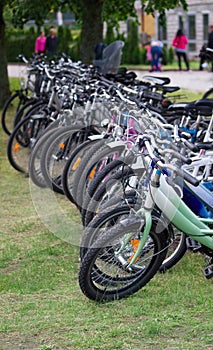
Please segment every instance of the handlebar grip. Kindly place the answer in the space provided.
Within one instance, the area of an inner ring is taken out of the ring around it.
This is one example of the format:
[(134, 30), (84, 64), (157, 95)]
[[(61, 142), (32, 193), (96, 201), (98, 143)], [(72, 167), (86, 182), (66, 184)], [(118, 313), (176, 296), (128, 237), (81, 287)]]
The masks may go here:
[(183, 155), (175, 151), (173, 151), (173, 153), (177, 158), (181, 159), (184, 163), (189, 165), (190, 163), (191, 165), (192, 161), (190, 158), (186, 157)]
[(196, 145), (199, 151), (201, 149), (208, 150), (213, 150), (213, 142), (201, 142)]
[(182, 160), (185, 164), (189, 164), (188, 165), (192, 163), (192, 160), (191, 159), (184, 156), (180, 155)]
[(183, 144), (193, 152), (198, 152), (199, 150), (199, 148), (194, 144), (185, 139), (184, 139), (183, 143), (185, 143)]
[(180, 174), (181, 172), (180, 177), (181, 175), (184, 179), (185, 180), (191, 184), (196, 187), (197, 186), (200, 184), (200, 180), (199, 180), (193, 176), (189, 173), (182, 169), (179, 169), (178, 174), (180, 170)]

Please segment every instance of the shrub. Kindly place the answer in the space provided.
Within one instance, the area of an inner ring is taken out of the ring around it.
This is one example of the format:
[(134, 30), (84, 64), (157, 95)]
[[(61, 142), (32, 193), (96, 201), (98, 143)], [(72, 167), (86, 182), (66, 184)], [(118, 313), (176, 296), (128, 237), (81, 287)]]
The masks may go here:
[(108, 45), (109, 44), (116, 40), (114, 33), (114, 29), (112, 25), (108, 24), (107, 27), (105, 39), (105, 41)]
[(7, 58), (8, 62), (17, 62), (17, 58), (20, 53), (24, 54), (27, 58), (30, 58), (34, 52), (35, 42), (36, 38), (38, 34), (35, 30), (33, 26), (27, 29), (21, 30), (22, 29), (9, 28), (9, 30), (7, 30), (5, 40), (6, 44)]
[(138, 23), (132, 20), (129, 20), (128, 25), (129, 30), (128, 31), (128, 35), (126, 40), (125, 41), (125, 45), (123, 51), (124, 53), (125, 63), (130, 64), (137, 64), (141, 63), (141, 53), (139, 47), (138, 28)]
[[(6, 31), (6, 42), (7, 58), (8, 62), (17, 62), (17, 57), (20, 53), (24, 54), (28, 58), (30, 58), (34, 52), (35, 43), (36, 39), (40, 32), (40, 28), (35, 29), (33, 26), (23, 30), (12, 28)], [(57, 34), (59, 37), (59, 52), (66, 52), (69, 56), (70, 48), (72, 46), (72, 42), (73, 42), (71, 30), (68, 26), (62, 27), (64, 26), (59, 26), (57, 30)], [(73, 46), (75, 46), (75, 57), (77, 57), (77, 61), (79, 58), (78, 41), (77, 39)], [(45, 26), (44, 30), (47, 35), (49, 32), (49, 27)]]
[(171, 46), (168, 50), (168, 63), (172, 64), (174, 60), (174, 51), (172, 47)]
[(163, 65), (167, 65), (168, 63), (168, 51), (166, 47), (164, 45), (163, 48), (163, 52), (162, 63)]

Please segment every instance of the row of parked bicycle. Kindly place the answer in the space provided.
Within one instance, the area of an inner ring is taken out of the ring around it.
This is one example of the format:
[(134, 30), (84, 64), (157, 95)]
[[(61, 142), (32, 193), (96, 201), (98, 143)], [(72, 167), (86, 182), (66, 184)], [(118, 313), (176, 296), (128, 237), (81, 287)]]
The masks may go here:
[(173, 102), (177, 98), (178, 86), (171, 86), (168, 77), (144, 76), (142, 80), (138, 80), (136, 74), (123, 69), (117, 74), (100, 74), (96, 67), (74, 62), (64, 56), (57, 62), (46, 63), (34, 60), (28, 64), (28, 76), (27, 85), (15, 93), (5, 105), (2, 115), (2, 126), (9, 137), (7, 148), (8, 159), (15, 169), (29, 175), (34, 184), (42, 188), (48, 187), (65, 196), (78, 207), (84, 229), (80, 244), (79, 286), (88, 298), (98, 301), (107, 301), (122, 298), (136, 292), (151, 280), (158, 271), (165, 271), (175, 265), (184, 255), (187, 249), (203, 253), (208, 262), (203, 271), (206, 278), (213, 278), (213, 148), (212, 128), (213, 124), (213, 100), (210, 98), (212, 91), (207, 92), (201, 100), (188, 103)]

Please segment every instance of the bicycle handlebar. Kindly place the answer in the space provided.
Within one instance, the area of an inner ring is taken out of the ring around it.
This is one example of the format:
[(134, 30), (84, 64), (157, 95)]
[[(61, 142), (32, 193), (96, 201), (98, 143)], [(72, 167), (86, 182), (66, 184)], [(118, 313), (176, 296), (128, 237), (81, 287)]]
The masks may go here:
[[(174, 165), (169, 163), (164, 163), (160, 158), (156, 156), (153, 150), (153, 147), (150, 142), (151, 141), (146, 138), (145, 137), (144, 141), (147, 151), (150, 157), (154, 163), (157, 168), (161, 171), (164, 169), (168, 169), (173, 171), (178, 175), (183, 178), (188, 182), (194, 186), (198, 186), (200, 182), (200, 181), (189, 173), (182, 169), (178, 168)], [(171, 150), (171, 152), (176, 153), (175, 151)], [(178, 156), (180, 156), (179, 153), (178, 154)]]

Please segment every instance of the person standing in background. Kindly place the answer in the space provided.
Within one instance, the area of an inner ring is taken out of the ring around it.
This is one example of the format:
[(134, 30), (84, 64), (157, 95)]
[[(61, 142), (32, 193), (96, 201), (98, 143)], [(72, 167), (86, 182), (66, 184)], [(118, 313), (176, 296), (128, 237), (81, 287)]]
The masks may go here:
[(206, 44), (204, 44), (201, 48), (199, 55), (200, 60), (199, 69), (201, 72), (205, 66), (208, 66), (208, 63), (206, 63), (207, 58), (206, 49)]
[(58, 43), (59, 41), (57, 35), (56, 37), (56, 32), (54, 28), (52, 28), (50, 29), (50, 33), (47, 37), (46, 42), (46, 52), (48, 56), (52, 56), (57, 54), (58, 47)]
[(38, 54), (42, 55), (45, 54), (46, 46), (46, 39), (45, 32), (43, 31), (41, 31), (39, 36), (37, 38), (35, 44), (35, 53)]
[(190, 71), (188, 57), (187, 58), (186, 48), (188, 43), (188, 39), (187, 38), (183, 33), (181, 29), (180, 28), (177, 32), (175, 37), (172, 42), (172, 46), (176, 49), (175, 50), (178, 60), (179, 69), (181, 72), (182, 68), (182, 57), (184, 61), (186, 66), (187, 71)]
[(151, 58), (151, 68), (150, 72), (154, 72), (154, 71), (158, 72), (161, 71), (161, 67), (160, 58), (161, 58), (163, 53), (161, 45), (159, 41), (153, 41), (151, 44), (151, 50), (150, 48)]

